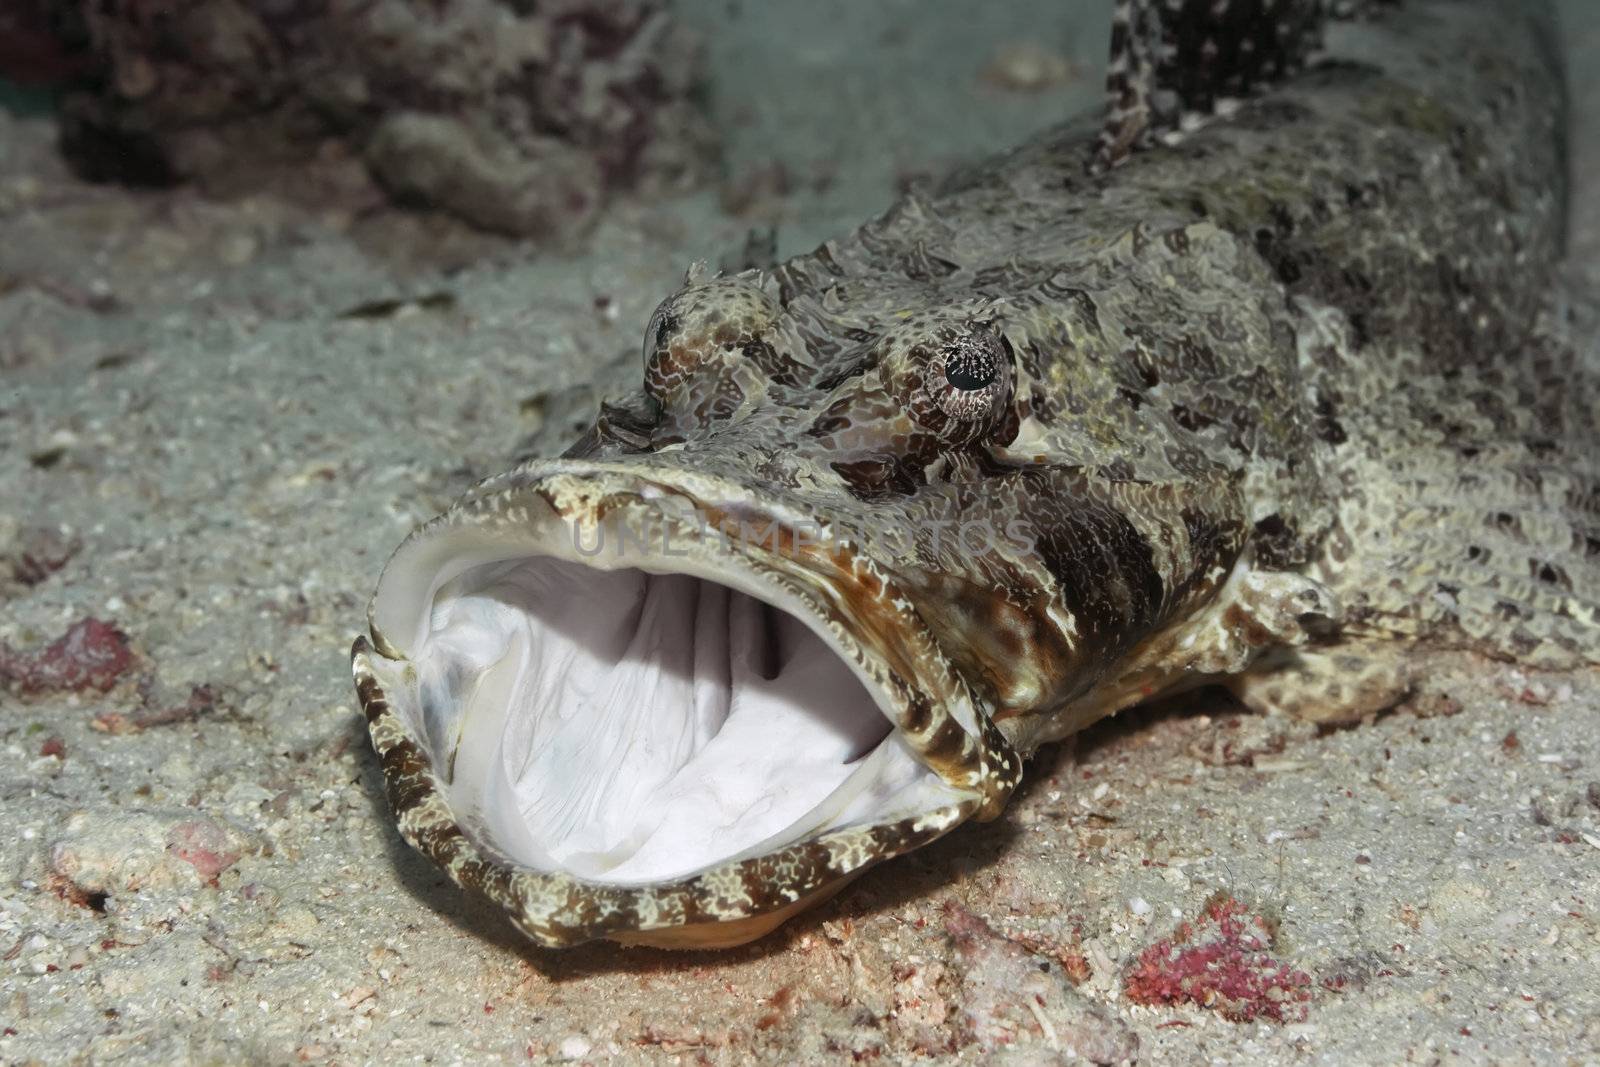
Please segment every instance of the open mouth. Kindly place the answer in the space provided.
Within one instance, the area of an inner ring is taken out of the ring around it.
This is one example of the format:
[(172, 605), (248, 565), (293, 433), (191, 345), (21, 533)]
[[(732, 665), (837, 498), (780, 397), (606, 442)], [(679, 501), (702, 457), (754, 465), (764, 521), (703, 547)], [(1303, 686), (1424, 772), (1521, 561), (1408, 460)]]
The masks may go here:
[(433, 750), (450, 760), (444, 770), (453, 794), (476, 795), (483, 830), (509, 858), (528, 866), (601, 882), (642, 883), (679, 877), (754, 850), (776, 847), (840, 822), (874, 814), (897, 793), (927, 773), (901, 744), (886, 744), (892, 726), (841, 657), (797, 617), (728, 586), (683, 574), (653, 574), (633, 568), (602, 571), (567, 561), (537, 556), (474, 567), (436, 595), (426, 638), (414, 655), (421, 726)]
[[(550, 492), (521, 491), (517, 507), (474, 498), (418, 532), (391, 559), (370, 609), (379, 654), (367, 657), (404, 735), (422, 750), (455, 826), (493, 859), (521, 871), (621, 889), (674, 883), (847, 829), (904, 824), (945, 812), (952, 826), (973, 809), (976, 793), (931, 768), (913, 738), (897, 727), (898, 677), (866, 642), (827, 565), (768, 556), (703, 529), (669, 553), (649, 532), (596, 549), (593, 536), (574, 536), (573, 514), (595, 519), (595, 490), (584, 491), (582, 507), (554, 503)], [(644, 509), (645, 494), (611, 495), (604, 502), (641, 532), (644, 521), (617, 501)], [(672, 521), (652, 505), (651, 522)]]

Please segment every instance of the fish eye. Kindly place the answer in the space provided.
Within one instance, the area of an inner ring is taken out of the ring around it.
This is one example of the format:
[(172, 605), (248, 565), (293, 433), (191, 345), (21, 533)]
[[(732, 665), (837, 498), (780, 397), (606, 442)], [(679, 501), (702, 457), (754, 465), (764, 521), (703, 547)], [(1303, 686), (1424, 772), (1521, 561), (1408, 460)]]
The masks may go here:
[(892, 327), (869, 344), (867, 360), (849, 364), (858, 372), (828, 387), (834, 394), (813, 423), (811, 432), (820, 436), (846, 435), (853, 430), (855, 443), (871, 440), (875, 450), (911, 455), (927, 462), (936, 451), (966, 448), (998, 435), (1014, 436), (1016, 419), (1012, 403), (1016, 368), (1014, 351), (1002, 331), (989, 321), (951, 315), (942, 322), (914, 319)]
[(1005, 380), (1004, 371), (1008, 357), (1002, 339), (987, 328), (979, 326), (966, 330), (940, 344), (934, 352), (925, 381), (934, 403), (942, 413), (950, 418), (964, 421), (980, 419), (1004, 402)]

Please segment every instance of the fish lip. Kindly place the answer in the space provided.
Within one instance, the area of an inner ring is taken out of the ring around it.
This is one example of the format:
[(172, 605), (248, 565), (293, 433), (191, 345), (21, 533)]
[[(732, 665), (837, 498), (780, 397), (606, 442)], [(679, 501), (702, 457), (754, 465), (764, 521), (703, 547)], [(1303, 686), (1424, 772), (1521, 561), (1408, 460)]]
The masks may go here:
[[(657, 462), (554, 460), (531, 464), (477, 484), (443, 515), (420, 527), (397, 549), (385, 570), (386, 580), (399, 563), (427, 573), (446, 536), (478, 547), (474, 565), (553, 547), (529, 532), (562, 522), (567, 548), (556, 551), (584, 564), (695, 574), (741, 588), (801, 616), (849, 664), (907, 746), (948, 787), (953, 801), (906, 818), (830, 831), (759, 855), (739, 857), (677, 880), (630, 886), (586, 881), (565, 873), (531, 869), (499, 855), (457, 820), (429, 754), (390, 705), (380, 676), (407, 660), (404, 649), (416, 640), (399, 622), (419, 615), (444, 579), (436, 575), (431, 588), (401, 590), (398, 606), (381, 580), (369, 607), (370, 642), (361, 637), (351, 655), (357, 686), (402, 836), (462, 885), (499, 903), (523, 932), (543, 946), (564, 947), (594, 938), (731, 923), (783, 912), (874, 864), (919, 847), (995, 804), (993, 793), (1014, 786), (1013, 766), (995, 766), (997, 733), (974, 693), (944, 656), (884, 566), (860, 545), (833, 546), (824, 554), (782, 539), (753, 545), (713, 524), (684, 525), (691, 513), (766, 518), (791, 531), (807, 519), (772, 495), (723, 477)], [(604, 520), (661, 524), (663, 532), (683, 534), (693, 550), (672, 562), (586, 557), (569, 533)]]

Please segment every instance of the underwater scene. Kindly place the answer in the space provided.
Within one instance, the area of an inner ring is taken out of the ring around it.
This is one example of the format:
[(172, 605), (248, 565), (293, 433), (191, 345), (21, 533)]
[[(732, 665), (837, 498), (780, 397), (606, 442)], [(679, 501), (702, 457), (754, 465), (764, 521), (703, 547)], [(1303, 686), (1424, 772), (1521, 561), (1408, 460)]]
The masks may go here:
[(406, 1063), (1585, 1063), (1600, 1054), (1600, 7), (1559, 0), (0, 0), (0, 812), (0, 1062), (21, 1064)]

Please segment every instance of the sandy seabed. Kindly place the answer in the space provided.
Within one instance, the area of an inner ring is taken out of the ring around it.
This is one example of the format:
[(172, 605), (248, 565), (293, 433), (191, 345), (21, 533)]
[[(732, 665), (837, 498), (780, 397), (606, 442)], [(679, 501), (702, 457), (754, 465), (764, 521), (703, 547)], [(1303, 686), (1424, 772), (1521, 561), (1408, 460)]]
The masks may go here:
[[(1600, 1060), (1600, 691), (1595, 674), (1547, 675), (1465, 658), (1440, 661), (1415, 700), (1370, 725), (1324, 734), (1197, 698), (1133, 713), (1041, 755), (1007, 814), (872, 872), (838, 899), (752, 947), (691, 956), (597, 945), (554, 955), (529, 948), (502, 917), (452, 888), (394, 833), (350, 685), (346, 656), (382, 561), (411, 525), (505, 462), (519, 441), (555, 449), (587, 419), (598, 395), (636, 374), (641, 325), (690, 260), (736, 250), (751, 224), (776, 218), (784, 255), (851, 226), (887, 203), (896, 182), (1005, 145), (1094, 99), (1107, 19), (1102, 5), (927, 3), (686, 4), (711, 41), (715, 111), (728, 142), (724, 187), (669, 201), (617, 203), (580, 251), (555, 252), (468, 235), (434, 219), (314, 214), (259, 198), (233, 204), (79, 184), (56, 161), (47, 121), (0, 114), (0, 636), (17, 650), (45, 647), (85, 617), (113, 622), (130, 640), (126, 670), (116, 640), (91, 627), (71, 631), (117, 684), (68, 696), (0, 697), (0, 1060), (9, 1063), (791, 1062), (936, 1057), (1028, 1063), (1137, 1057), (1148, 1062), (1585, 1063)], [(1575, 130), (1574, 269), (1600, 262), (1600, 6), (1567, 0)], [(1207, 1008), (1134, 1003), (1198, 948), (1251, 984)], [(1068, 59), (1067, 81), (1035, 93), (1002, 87), (984, 68), (1028, 40)]]

